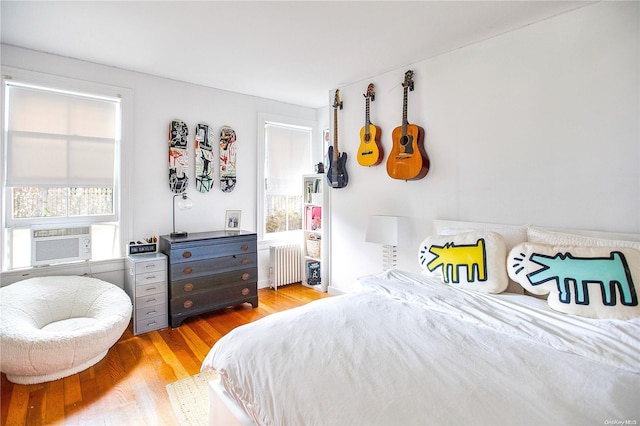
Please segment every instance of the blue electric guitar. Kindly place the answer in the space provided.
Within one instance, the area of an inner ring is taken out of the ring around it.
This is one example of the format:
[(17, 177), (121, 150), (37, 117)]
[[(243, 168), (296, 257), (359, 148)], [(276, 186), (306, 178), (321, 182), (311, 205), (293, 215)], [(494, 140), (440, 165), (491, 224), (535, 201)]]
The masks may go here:
[(334, 144), (328, 148), (328, 156), (330, 163), (327, 175), (328, 185), (333, 188), (344, 188), (348, 183), (348, 177), (346, 167), (347, 153), (340, 153), (338, 147), (338, 108), (342, 110), (343, 104), (341, 100), (340, 101), (339, 89), (336, 89), (333, 107), (334, 109)]

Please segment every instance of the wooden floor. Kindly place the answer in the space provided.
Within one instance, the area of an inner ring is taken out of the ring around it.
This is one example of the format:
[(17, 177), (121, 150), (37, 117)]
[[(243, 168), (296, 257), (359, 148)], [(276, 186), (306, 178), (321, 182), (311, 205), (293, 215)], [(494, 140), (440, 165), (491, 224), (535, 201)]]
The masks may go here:
[(131, 325), (102, 361), (82, 372), (63, 379), (36, 385), (17, 385), (8, 381), (5, 374), (1, 374), (0, 392), (1, 396), (0, 425), (30, 425), (53, 424), (76, 425), (171, 425), (177, 424), (165, 386), (175, 381), (198, 373), (202, 362), (212, 345), (221, 337), (237, 326), (259, 319), (275, 312), (286, 310), (330, 295), (297, 284), (279, 288), (277, 292), (270, 289), (259, 289), (259, 306), (253, 310), (249, 304), (187, 319), (178, 329), (169, 328), (133, 337)]

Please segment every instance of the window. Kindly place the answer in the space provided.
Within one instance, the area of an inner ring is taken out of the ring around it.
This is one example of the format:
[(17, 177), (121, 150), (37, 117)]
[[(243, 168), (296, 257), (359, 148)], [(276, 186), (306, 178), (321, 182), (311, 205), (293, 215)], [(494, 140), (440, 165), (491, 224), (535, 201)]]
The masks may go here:
[(6, 237), (3, 249), (3, 270), (30, 265), (30, 228), (35, 227), (50, 227), (79, 224), (92, 226), (92, 259), (120, 257), (120, 183), (122, 179), (121, 166), (122, 108), (123, 96), (117, 93), (105, 94), (103, 90), (89, 91), (75, 90), (73, 82), (61, 83), (59, 78), (47, 84), (42, 82), (43, 76), (32, 79), (4, 79), (3, 90), (5, 110), (3, 143), (4, 207), (2, 218)]
[(313, 173), (312, 148), (315, 122), (304, 125), (280, 118), (280, 120), (262, 120), (261, 124), (264, 130), (264, 139), (261, 147), (264, 160), (263, 173), (258, 177), (263, 179), (262, 189), (259, 193), (262, 209), (261, 239), (284, 238), (293, 231), (298, 231), (302, 229), (302, 198), (303, 194), (302, 175)]

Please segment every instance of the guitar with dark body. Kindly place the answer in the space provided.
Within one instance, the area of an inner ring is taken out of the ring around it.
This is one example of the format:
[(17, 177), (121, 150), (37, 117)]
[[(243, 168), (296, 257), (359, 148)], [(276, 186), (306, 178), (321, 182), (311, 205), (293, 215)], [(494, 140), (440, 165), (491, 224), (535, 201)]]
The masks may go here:
[(393, 144), (392, 149), (387, 160), (387, 172), (389, 176), (395, 179), (408, 180), (416, 180), (425, 177), (429, 170), (430, 162), (423, 145), (424, 135), (424, 129), (417, 125), (408, 123), (407, 116), (407, 99), (408, 91), (413, 91), (414, 85), (412, 78), (414, 72), (410, 70), (405, 73), (405, 79), (403, 85), (404, 90), (403, 107), (403, 118), (402, 125), (395, 128), (392, 133)]
[(335, 94), (333, 107), (334, 109), (334, 144), (328, 148), (328, 156), (330, 163), (327, 173), (327, 178), (329, 186), (333, 188), (344, 188), (348, 183), (348, 177), (346, 167), (347, 153), (340, 153), (338, 146), (338, 116), (337, 111), (343, 107), (342, 101), (340, 100), (339, 89), (337, 89)]

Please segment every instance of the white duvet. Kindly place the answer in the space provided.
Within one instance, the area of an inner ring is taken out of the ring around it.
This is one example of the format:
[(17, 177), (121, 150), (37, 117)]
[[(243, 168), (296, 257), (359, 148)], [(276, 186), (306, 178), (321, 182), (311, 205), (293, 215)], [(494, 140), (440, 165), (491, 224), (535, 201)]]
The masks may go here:
[(545, 301), (522, 295), (489, 295), (452, 288), (419, 275), (396, 271), (360, 280), (362, 290), (357, 293), (318, 300), (305, 306), (276, 314), (235, 329), (217, 342), (204, 361), (202, 369), (217, 369), (224, 388), (258, 425), (438, 425), (442, 424), (519, 425), (591, 425), (640, 424), (640, 320), (597, 320), (560, 314), (550, 310)]

